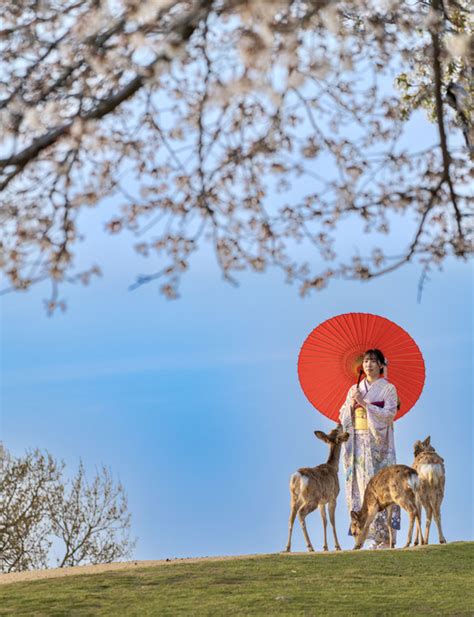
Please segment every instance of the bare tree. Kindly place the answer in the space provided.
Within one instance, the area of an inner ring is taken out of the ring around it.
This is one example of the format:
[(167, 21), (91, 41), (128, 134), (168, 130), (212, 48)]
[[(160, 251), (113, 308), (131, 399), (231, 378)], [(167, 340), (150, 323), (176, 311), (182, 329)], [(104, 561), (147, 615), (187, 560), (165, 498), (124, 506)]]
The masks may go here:
[[(202, 243), (211, 243), (225, 279), (235, 282), (238, 270), (280, 267), (290, 282), (297, 281), (302, 294), (321, 288), (333, 277), (371, 279), (417, 260), (425, 273), (451, 255), (465, 259), (472, 251), (468, 195), (469, 151), (473, 145), (469, 57), (471, 50), (468, 0), (386, 1), (382, 9), (373, 1), (281, 0), (44, 0), (21, 0), (5, 8), (0, 43), (3, 66), (0, 83), (0, 121), (3, 131), (0, 162), (1, 219), (0, 260), (12, 289), (25, 289), (38, 280), (52, 281), (49, 311), (61, 305), (57, 286), (66, 280), (87, 282), (101, 270), (96, 264), (82, 273), (74, 269), (74, 247), (81, 235), (77, 218), (82, 209), (108, 199), (119, 207), (106, 226), (112, 235), (126, 228), (137, 234), (137, 252), (158, 257), (159, 269), (137, 279), (135, 287), (158, 278), (167, 297), (176, 297), (181, 274), (189, 268), (191, 256)], [(336, 230), (347, 221), (359, 222), (363, 232), (376, 234), (368, 253), (337, 260)], [(422, 108), (437, 127), (438, 139), (420, 150), (405, 140), (411, 114)], [(403, 215), (412, 234), (398, 254), (388, 254), (380, 237)], [(321, 259), (315, 268), (298, 257), (297, 243), (308, 243)], [(391, 93), (390, 83), (396, 77), (398, 90)]]
[(58, 562), (59, 567), (79, 565), (85, 563), (109, 563), (130, 555), (134, 543), (129, 540), (130, 522), (127, 500), (121, 484), (115, 485), (108, 469), (103, 467), (90, 485), (87, 481), (82, 461), (76, 475), (68, 484), (62, 484), (48, 503), (52, 534), (62, 541), (64, 548)]
[(30, 452), (20, 459), (13, 458), (1, 447), (0, 456), (0, 571), (18, 571), (41, 567), (46, 567), (48, 552), (51, 544), (50, 535), (50, 527), (46, 519), (48, 495), (55, 490), (62, 469), (48, 453), (43, 454), (39, 451)]
[(130, 539), (130, 516), (125, 493), (121, 484), (115, 484), (108, 470), (104, 468), (96, 475), (91, 484), (87, 483), (82, 462), (74, 478), (66, 481), (64, 463), (59, 463), (47, 452), (36, 450), (18, 458), (13, 457), (1, 446), (0, 458), (0, 571), (9, 572), (49, 567), (52, 563), (52, 552), (61, 553), (56, 563), (60, 567), (90, 563), (103, 563), (129, 556), (134, 544)]

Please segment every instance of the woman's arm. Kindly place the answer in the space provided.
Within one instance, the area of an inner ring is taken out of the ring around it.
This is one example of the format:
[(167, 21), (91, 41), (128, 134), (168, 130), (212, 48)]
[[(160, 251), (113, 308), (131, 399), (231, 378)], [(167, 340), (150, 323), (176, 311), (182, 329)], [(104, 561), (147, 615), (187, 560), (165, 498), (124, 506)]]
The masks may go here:
[(383, 392), (384, 407), (382, 408), (372, 404), (365, 402), (364, 406), (366, 407), (368, 414), (368, 419), (373, 423), (375, 428), (378, 429), (385, 428), (391, 424), (397, 411), (398, 398), (396, 389), (393, 384), (388, 384)]
[(357, 386), (353, 385), (349, 390), (345, 402), (342, 406), (339, 413), (339, 420), (343, 427), (346, 431), (352, 427), (352, 422), (351, 411), (353, 400), (353, 395)]

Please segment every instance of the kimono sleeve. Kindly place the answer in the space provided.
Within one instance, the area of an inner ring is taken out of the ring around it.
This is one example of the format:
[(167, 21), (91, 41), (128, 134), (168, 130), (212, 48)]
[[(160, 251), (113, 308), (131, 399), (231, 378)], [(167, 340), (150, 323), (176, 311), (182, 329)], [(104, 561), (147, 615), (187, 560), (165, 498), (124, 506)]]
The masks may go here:
[(352, 386), (349, 390), (347, 395), (346, 400), (342, 406), (339, 413), (339, 418), (344, 430), (348, 431), (348, 429), (352, 428), (351, 407), (351, 397), (354, 390), (357, 386)]
[(393, 384), (388, 384), (385, 389), (383, 397), (384, 403), (384, 407), (382, 408), (369, 403), (367, 406), (368, 416), (369, 418), (377, 429), (385, 428), (391, 424), (397, 411), (398, 399), (396, 388)]

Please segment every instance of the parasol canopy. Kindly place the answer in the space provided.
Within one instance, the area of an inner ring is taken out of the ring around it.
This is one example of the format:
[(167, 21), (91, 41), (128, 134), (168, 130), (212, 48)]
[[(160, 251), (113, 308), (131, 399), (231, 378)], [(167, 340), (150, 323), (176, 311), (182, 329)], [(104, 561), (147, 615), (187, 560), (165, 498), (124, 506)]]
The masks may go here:
[(349, 388), (357, 382), (362, 365), (363, 353), (368, 349), (376, 348), (382, 351), (388, 363), (388, 380), (396, 386), (400, 403), (400, 408), (395, 416), (395, 420), (403, 416), (414, 406), (422, 391), (425, 379), (425, 364), (420, 350), (410, 335), (402, 328), (393, 322), (381, 316), (363, 313), (349, 313), (336, 316), (320, 324), (309, 334), (300, 351), (298, 362), (298, 375), (301, 386), (306, 396), (315, 408), (330, 419), (337, 421), (340, 409), (345, 401)]

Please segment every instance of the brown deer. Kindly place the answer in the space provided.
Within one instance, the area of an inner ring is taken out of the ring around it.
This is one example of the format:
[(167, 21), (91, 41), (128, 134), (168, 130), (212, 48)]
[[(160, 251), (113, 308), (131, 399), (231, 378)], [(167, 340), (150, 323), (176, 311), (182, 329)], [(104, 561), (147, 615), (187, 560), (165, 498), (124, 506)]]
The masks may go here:
[(408, 547), (411, 543), (414, 523), (416, 519), (417, 529), (421, 534), (419, 507), (417, 501), (417, 492), (419, 484), (418, 473), (413, 469), (405, 465), (391, 465), (381, 470), (370, 479), (365, 491), (362, 507), (359, 512), (351, 511), (351, 532), (357, 540), (354, 549), (361, 549), (368, 535), (370, 525), (377, 514), (387, 508), (387, 520), (389, 532), (390, 548), (394, 547), (391, 523), (393, 504), (397, 504), (406, 510), (409, 515), (409, 527), (407, 541), (404, 548)]
[(324, 543), (323, 550), (328, 552), (327, 537), (327, 529), (326, 504), (328, 504), (329, 516), (333, 531), (336, 550), (341, 550), (338, 540), (335, 525), (335, 515), (336, 501), (340, 490), (339, 486), (338, 475), (341, 444), (349, 439), (349, 434), (341, 430), (343, 426), (339, 425), (327, 435), (321, 431), (314, 431), (315, 436), (329, 445), (330, 450), (327, 462), (318, 466), (310, 468), (301, 468), (290, 477), (291, 510), (289, 521), (289, 533), (286, 551), (291, 552), (291, 537), (296, 513), (298, 515), (308, 550), (314, 551), (306, 528), (305, 519), (307, 515), (319, 507), (322, 519), (324, 532)]
[[(424, 543), (428, 545), (430, 528), (433, 515), (438, 528), (439, 540), (440, 544), (447, 543), (442, 531), (440, 507), (444, 497), (445, 477), (444, 459), (438, 455), (430, 442), (430, 435), (423, 441), (416, 441), (414, 445), (414, 458), (413, 468), (417, 471), (420, 481), (420, 486), (418, 494), (419, 504), (425, 509), (426, 515), (426, 525), (425, 530)], [(417, 531), (415, 545), (418, 544), (419, 536)]]

